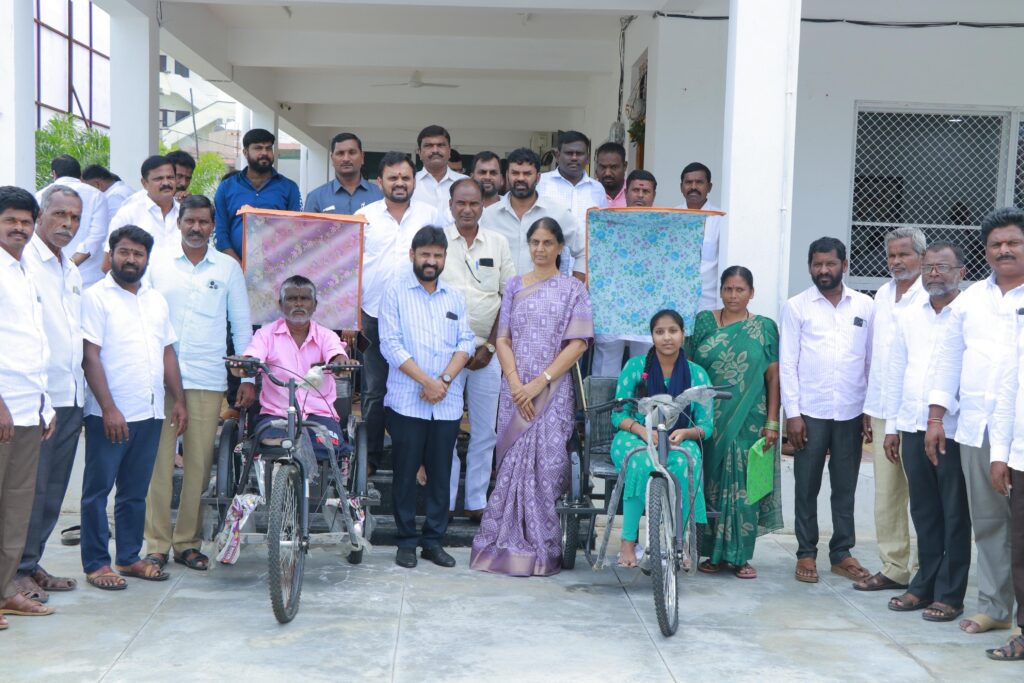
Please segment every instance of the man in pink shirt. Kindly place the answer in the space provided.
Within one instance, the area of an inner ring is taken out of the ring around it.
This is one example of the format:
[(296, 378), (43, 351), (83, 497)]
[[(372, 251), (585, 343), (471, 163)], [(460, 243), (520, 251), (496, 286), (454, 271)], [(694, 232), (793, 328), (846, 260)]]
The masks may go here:
[(595, 176), (604, 188), (606, 194), (608, 208), (623, 208), (627, 206), (625, 177), (627, 168), (626, 151), (622, 144), (614, 142), (606, 142), (598, 148), (595, 155), (596, 167)]
[[(347, 361), (346, 346), (334, 332), (312, 321), (317, 304), (315, 283), (300, 275), (296, 275), (287, 279), (281, 286), (279, 300), (282, 318), (257, 330), (243, 355), (258, 358), (268, 365), (276, 377), (284, 379), (290, 376), (297, 379), (305, 376), (313, 365)], [(331, 447), (338, 446), (341, 430), (334, 406), (336, 387), (333, 378), (329, 377), (319, 389), (296, 388), (296, 398), (302, 409), (302, 419), (323, 425), (331, 435)], [(258, 425), (267, 420), (286, 417), (289, 404), (288, 390), (264, 380), (260, 394), (260, 414), (256, 421)], [(318, 460), (326, 459), (331, 452), (329, 446), (317, 435), (313, 443)], [(254, 399), (255, 390), (252, 384), (242, 383), (239, 389), (238, 400), (245, 405), (244, 399)], [(265, 432), (265, 437), (283, 436), (284, 431), (271, 429)]]

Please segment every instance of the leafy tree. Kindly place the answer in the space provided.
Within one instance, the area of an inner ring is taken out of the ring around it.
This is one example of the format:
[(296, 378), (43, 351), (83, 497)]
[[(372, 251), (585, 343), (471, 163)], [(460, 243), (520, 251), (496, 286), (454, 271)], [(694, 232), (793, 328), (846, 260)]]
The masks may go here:
[(68, 154), (76, 158), (83, 167), (96, 163), (108, 167), (110, 154), (109, 136), (94, 128), (86, 128), (70, 114), (60, 114), (51, 118), (43, 128), (35, 131), (36, 170), (35, 175), (37, 189), (41, 189), (52, 180), (50, 164), (54, 157), (64, 154)]

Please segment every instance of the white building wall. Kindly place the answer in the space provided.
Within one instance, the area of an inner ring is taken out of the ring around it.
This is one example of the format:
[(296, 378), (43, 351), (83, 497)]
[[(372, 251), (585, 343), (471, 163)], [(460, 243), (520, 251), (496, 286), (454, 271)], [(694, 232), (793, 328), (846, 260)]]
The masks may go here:
[[(1024, 74), (1012, 53), (1020, 30), (949, 28), (907, 30), (803, 23), (801, 33), (789, 292), (794, 293), (809, 285), (805, 254), (810, 241), (825, 234), (848, 240), (857, 102), (988, 107), (1024, 107)], [(678, 189), (679, 171), (689, 160), (706, 162), (718, 182), (722, 166), (727, 22), (640, 18), (627, 33), (627, 67), (646, 47), (649, 51), (648, 111), (645, 167), (659, 178), (658, 204), (668, 206), (683, 202)], [(720, 185), (710, 193), (713, 204), (721, 201)], [(730, 230), (758, 230), (757, 226), (731, 226)], [(782, 131), (766, 130), (765, 135), (779, 135)], [(757, 264), (748, 264), (757, 275)]]

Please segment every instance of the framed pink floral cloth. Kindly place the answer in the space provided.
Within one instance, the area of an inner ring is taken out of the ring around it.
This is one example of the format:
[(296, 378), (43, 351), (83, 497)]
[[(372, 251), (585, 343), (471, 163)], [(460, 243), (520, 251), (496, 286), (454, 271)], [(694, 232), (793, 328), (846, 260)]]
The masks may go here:
[(587, 251), (588, 285), (596, 334), (645, 336), (649, 334), (649, 318), (658, 310), (665, 308), (675, 309), (683, 316), (688, 330), (692, 329), (701, 296), (701, 259), (705, 218), (722, 213), (677, 209), (618, 208), (614, 209), (590, 209), (587, 214)]
[(238, 211), (243, 217), (243, 263), (253, 321), (257, 325), (267, 324), (279, 319), (278, 294), (280, 286), (289, 276), (302, 275), (313, 281), (317, 287), (318, 307), (313, 319), (332, 330), (360, 330), (360, 305), (363, 231), (366, 220), (360, 216), (308, 213), (260, 209), (244, 206)]

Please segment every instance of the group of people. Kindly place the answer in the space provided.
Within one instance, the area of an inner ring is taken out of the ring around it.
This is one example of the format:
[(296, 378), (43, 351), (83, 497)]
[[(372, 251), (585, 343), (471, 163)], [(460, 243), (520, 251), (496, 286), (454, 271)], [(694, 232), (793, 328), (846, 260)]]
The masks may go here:
[[(884, 236), (890, 278), (872, 298), (850, 289), (842, 280), (848, 266), (844, 244), (826, 237), (811, 244), (807, 261), (813, 285), (784, 304), (781, 323), (779, 369), (787, 438), (795, 450), (795, 528), (798, 544), (795, 579), (817, 583), (817, 497), (828, 456), (833, 532), (828, 546), (831, 571), (850, 578), (859, 591), (902, 591), (887, 602), (890, 611), (919, 611), (926, 622), (952, 622), (962, 617), (970, 568), (972, 527), (977, 551), (978, 612), (958, 622), (967, 634), (1010, 629), (1016, 592), (1018, 626), (1024, 625), (1024, 515), (1013, 483), (1023, 483), (1019, 451), (1024, 447), (1018, 376), (1024, 269), (1024, 210), (1003, 207), (983, 219), (979, 234), (992, 275), (960, 291), (966, 273), (963, 249), (947, 241), (929, 242), (918, 228), (898, 228)], [(874, 450), (875, 522), (881, 569), (872, 575), (854, 556), (854, 499), (864, 442)], [(1002, 646), (986, 651), (995, 660), (1024, 660), (1024, 642), (1018, 631)], [(917, 535), (917, 555), (911, 551), (910, 522)]]
[[(902, 590), (887, 606), (938, 622), (962, 615), (974, 531), (978, 551), (979, 613), (959, 623), (967, 633), (1010, 628), (1014, 593), (1024, 598), (1024, 509), (1014, 489), (1024, 490), (1024, 423), (1018, 357), (1024, 276), (1024, 212), (1002, 208), (988, 217), (980, 230), (993, 275), (959, 294), (965, 266), (959, 246), (926, 240), (919, 229), (896, 229), (885, 238), (891, 280), (872, 299), (846, 286), (846, 246), (834, 237), (819, 238), (808, 249), (811, 286), (784, 304), (780, 324), (749, 311), (755, 276), (744, 266), (718, 267), (719, 218), (707, 217), (701, 258), (702, 298), (692, 331), (677, 310), (656, 311), (647, 337), (595, 337), (583, 257), (589, 208), (655, 206), (657, 182), (647, 170), (629, 172), (623, 146), (605, 142), (594, 154), (596, 177), (589, 176), (590, 140), (574, 130), (560, 134), (553, 170), (542, 174), (539, 155), (527, 148), (473, 156), (469, 177), (451, 169), (451, 137), (443, 127), (427, 126), (416, 139), (422, 170), (403, 152), (384, 154), (374, 184), (364, 179), (362, 141), (349, 132), (331, 139), (332, 179), (301, 201), (296, 184), (274, 170), (274, 135), (256, 128), (242, 138), (246, 167), (225, 177), (212, 200), (186, 191), (194, 164), (188, 154), (149, 157), (141, 166), (141, 191), (130, 193), (111, 172), (61, 156), (53, 161), (54, 183), (35, 196), (15, 187), (0, 188), (0, 283), (14, 313), (0, 320), (0, 343), (11, 349), (0, 365), (0, 614), (47, 615), (49, 593), (76, 588), (74, 579), (50, 576), (38, 562), (59, 514), (82, 425), (87, 435), (81, 532), (82, 565), (89, 583), (107, 591), (125, 589), (125, 577), (164, 581), (168, 559), (200, 571), (210, 563), (200, 550), (200, 497), (209, 480), (214, 438), (229, 381), (221, 358), (232, 349), (303, 374), (313, 365), (348, 358), (348, 343), (315, 322), (316, 285), (298, 273), (280, 287), (281, 320), (253, 331), (244, 281), (241, 206), (358, 215), (366, 218), (362, 278), (362, 403), (372, 470), (383, 465), (385, 429), (392, 437), (393, 511), (398, 531), (397, 565), (413, 568), (420, 556), (444, 567), (455, 566), (443, 543), (462, 473), (455, 445), (465, 407), (471, 430), (465, 465), (465, 513), (480, 524), (469, 566), (510, 575), (550, 575), (560, 570), (561, 536), (555, 505), (569, 481), (566, 443), (576, 420), (571, 368), (594, 343), (593, 374), (618, 377), (617, 398), (681, 392), (693, 385), (729, 385), (736, 398), (710, 407), (693, 404), (669, 431), (671, 470), (685, 483), (688, 461), (697, 461), (696, 500), (684, 511), (706, 525), (700, 571), (752, 579), (755, 538), (782, 526), (778, 457), (772, 493), (750, 504), (746, 498), (747, 454), (759, 440), (771, 452), (785, 435), (795, 454), (796, 581), (817, 583), (817, 498), (827, 461), (832, 494), (831, 570), (851, 579), (858, 591)], [(613, 414), (612, 460), (626, 470), (619, 562), (634, 567), (650, 459), (644, 452), (625, 458), (649, 438), (640, 415), (628, 408)], [(864, 441), (873, 443), (880, 571), (872, 575), (854, 556), (854, 500)], [(267, 382), (260, 397), (245, 379), (228, 399), (237, 409), (259, 403), (263, 420), (286, 414), (288, 400)], [(695, 162), (681, 172), (682, 208), (710, 210), (711, 170)], [(321, 422), (334, 443), (341, 439), (332, 383), (302, 399), (306, 419)], [(180, 439), (185, 475), (177, 523), (170, 525), (171, 478)], [(106, 505), (115, 482), (116, 558), (109, 556)], [(989, 656), (1024, 659), (1024, 641), (1018, 635)], [(416, 485), (425, 488), (426, 519), (416, 527)], [(918, 557), (911, 554), (907, 507), (918, 536)]]

